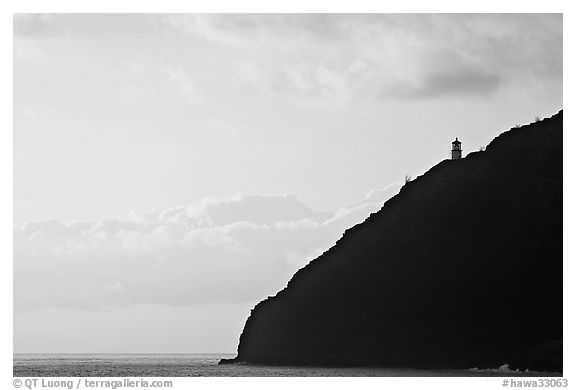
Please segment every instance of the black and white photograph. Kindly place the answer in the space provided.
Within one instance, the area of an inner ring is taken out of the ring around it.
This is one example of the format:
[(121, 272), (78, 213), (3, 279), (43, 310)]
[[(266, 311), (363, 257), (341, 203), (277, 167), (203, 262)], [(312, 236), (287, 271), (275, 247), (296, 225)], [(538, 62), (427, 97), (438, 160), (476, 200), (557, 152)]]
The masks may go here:
[(563, 340), (566, 303), (564, 269), (563, 24), (563, 13), (263, 13), (259, 12), (167, 13), (12, 13), (12, 17), (12, 186), (11, 224), (12, 262), (12, 378), (6, 388), (87, 388), (118, 387), (203, 388), (187, 378), (187, 387), (175, 386), (167, 378), (216, 377), (464, 377), (470, 382), (493, 376), (490, 388), (569, 387)]

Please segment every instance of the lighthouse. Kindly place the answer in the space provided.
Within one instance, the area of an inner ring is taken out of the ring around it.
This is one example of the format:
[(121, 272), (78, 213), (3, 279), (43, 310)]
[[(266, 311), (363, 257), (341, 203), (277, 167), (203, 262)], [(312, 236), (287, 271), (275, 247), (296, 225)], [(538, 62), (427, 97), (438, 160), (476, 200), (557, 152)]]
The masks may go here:
[(462, 150), (461, 147), (461, 142), (460, 142), (457, 137), (452, 143), (451, 156), (452, 160), (461, 159)]

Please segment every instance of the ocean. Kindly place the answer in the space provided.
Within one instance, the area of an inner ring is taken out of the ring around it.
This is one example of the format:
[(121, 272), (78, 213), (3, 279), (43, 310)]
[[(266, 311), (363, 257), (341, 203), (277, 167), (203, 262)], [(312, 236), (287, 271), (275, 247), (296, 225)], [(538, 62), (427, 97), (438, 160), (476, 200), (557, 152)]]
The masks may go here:
[(297, 367), (286, 367), (236, 364), (226, 365), (217, 365), (220, 358), (234, 358), (234, 354), (14, 354), (13, 373), (14, 377), (271, 377), (412, 377), (416, 376), (433, 377), (441, 376), (450, 377), (488, 376), (561, 376), (561, 374), (511, 371), (505, 368), (489, 370), (467, 369), (426, 370), (418, 369), (380, 368), (373, 367), (357, 368)]

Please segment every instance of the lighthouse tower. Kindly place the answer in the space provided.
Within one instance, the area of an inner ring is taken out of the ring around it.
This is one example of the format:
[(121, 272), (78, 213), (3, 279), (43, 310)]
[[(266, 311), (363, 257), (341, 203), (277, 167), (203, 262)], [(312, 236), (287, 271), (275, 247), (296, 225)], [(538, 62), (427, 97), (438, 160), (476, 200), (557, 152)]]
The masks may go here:
[(461, 142), (460, 142), (457, 137), (452, 143), (451, 156), (452, 160), (461, 159), (462, 150), (461, 147)]

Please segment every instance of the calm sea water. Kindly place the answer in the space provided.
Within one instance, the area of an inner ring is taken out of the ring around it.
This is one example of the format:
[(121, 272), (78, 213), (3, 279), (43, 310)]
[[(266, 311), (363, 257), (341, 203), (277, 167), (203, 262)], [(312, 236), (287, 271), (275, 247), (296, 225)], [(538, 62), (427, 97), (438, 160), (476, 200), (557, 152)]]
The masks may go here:
[(391, 377), (433, 376), (558, 376), (549, 373), (517, 372), (506, 370), (428, 370), (373, 368), (325, 368), (303, 367), (285, 367), (233, 364), (229, 365), (217, 365), (220, 358), (231, 358), (235, 355), (223, 354), (14, 354), (13, 376), (30, 377), (57, 376), (74, 377), (183, 377), (216, 376), (241, 377), (250, 376), (272, 376), (287, 377), (310, 376), (335, 376), (366, 377), (370, 376)]

